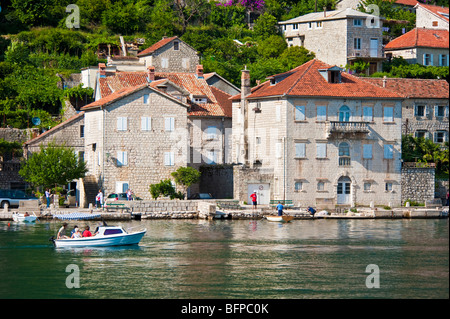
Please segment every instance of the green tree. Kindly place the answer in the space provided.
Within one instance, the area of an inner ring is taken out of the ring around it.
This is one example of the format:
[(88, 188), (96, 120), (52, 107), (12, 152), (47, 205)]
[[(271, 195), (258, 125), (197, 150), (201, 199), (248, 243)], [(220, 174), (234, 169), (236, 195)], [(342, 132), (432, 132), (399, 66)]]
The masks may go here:
[(179, 198), (181, 199), (185, 197), (184, 196), (181, 192), (176, 192), (175, 188), (174, 188), (170, 179), (164, 179), (166, 180), (161, 180), (160, 183), (155, 184), (151, 184), (149, 190), (153, 199), (156, 199), (161, 196), (168, 197), (170, 197), (170, 199)]
[(315, 57), (315, 53), (306, 49), (301, 46), (292, 46), (285, 49), (282, 53), (279, 58), (282, 65), (288, 70), (290, 70), (309, 61)]
[(255, 23), (253, 28), (255, 35), (262, 38), (266, 38), (279, 33), (277, 26), (277, 19), (272, 15), (267, 12), (265, 12), (265, 13), (258, 17), (258, 18)]
[(201, 172), (200, 172), (194, 168), (190, 167), (181, 167), (176, 170), (176, 171), (171, 173), (172, 176), (177, 184), (183, 187), (183, 197), (187, 190), (191, 185), (196, 183), (200, 180)]
[(42, 144), (39, 152), (32, 154), (21, 168), (19, 173), (24, 179), (35, 187), (43, 186), (44, 188), (61, 186), (65, 185), (74, 179), (83, 178), (87, 172), (86, 163), (82, 160), (78, 158), (72, 148), (50, 143), (46, 148)]

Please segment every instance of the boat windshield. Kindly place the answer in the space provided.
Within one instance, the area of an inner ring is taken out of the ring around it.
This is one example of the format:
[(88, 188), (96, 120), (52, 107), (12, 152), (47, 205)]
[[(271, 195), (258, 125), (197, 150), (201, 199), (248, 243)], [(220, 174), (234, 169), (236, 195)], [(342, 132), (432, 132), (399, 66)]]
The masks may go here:
[(121, 234), (122, 232), (122, 230), (120, 229), (107, 229), (104, 231), (104, 235), (106, 235)]

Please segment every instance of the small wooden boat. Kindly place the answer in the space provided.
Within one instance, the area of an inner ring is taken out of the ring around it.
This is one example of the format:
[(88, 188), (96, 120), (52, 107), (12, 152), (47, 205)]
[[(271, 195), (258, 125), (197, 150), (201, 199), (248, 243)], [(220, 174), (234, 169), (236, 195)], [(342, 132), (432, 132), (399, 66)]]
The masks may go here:
[(279, 222), (285, 222), (287, 223), (293, 220), (295, 218), (292, 216), (288, 216), (284, 215), (282, 216), (266, 216), (266, 218), (268, 221)]
[(33, 213), (33, 215), (29, 215), (28, 213), (23, 214), (17, 213), (13, 213), (13, 220), (16, 222), (26, 222), (31, 223), (36, 221), (37, 220), (37, 216)]

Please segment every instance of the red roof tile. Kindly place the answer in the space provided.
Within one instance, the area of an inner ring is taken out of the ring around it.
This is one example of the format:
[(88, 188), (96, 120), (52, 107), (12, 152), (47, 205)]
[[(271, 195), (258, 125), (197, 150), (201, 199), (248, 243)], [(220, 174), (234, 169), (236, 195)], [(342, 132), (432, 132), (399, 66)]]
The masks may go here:
[[(273, 85), (268, 81), (255, 88), (247, 98), (258, 98), (274, 96), (281, 96), (285, 95), (290, 96), (327, 97), (358, 98), (402, 98), (399, 94), (364, 81), (357, 77), (341, 71), (341, 83), (330, 83), (320, 74), (319, 70), (328, 69), (332, 66), (316, 59), (310, 61), (290, 71), (273, 77), (277, 78), (281, 76), (281, 81)], [(240, 96), (235, 95), (232, 99), (240, 99)]]
[(175, 39), (179, 37), (175, 36), (174, 37), (164, 38), (156, 43), (152, 45), (146, 49), (140, 52), (137, 56), (144, 56), (152, 54), (153, 52), (169, 43), (170, 42)]
[[(399, 94), (403, 95), (408, 98), (441, 99), (448, 99), (449, 95), (449, 84), (446, 80), (428, 79), (419, 79), (397, 78), (385, 78), (385, 87)], [(362, 79), (378, 86), (383, 87), (383, 78), (362, 78)]]
[[(177, 86), (184, 89), (194, 97), (206, 97), (208, 102), (204, 104), (196, 104), (190, 101), (191, 107), (188, 115), (193, 116), (220, 116), (231, 117), (231, 108), (229, 111), (228, 98), (231, 96), (226, 93), (209, 86), (204, 78), (197, 78), (196, 73), (173, 73), (155, 72), (155, 80), (150, 83), (151, 87), (158, 89), (157, 85), (162, 83), (168, 80)], [(115, 93), (124, 88), (147, 84), (147, 72), (118, 72), (113, 76), (108, 76), (104, 78), (100, 78), (100, 86), (102, 98)]]
[(404, 5), (406, 6), (410, 6), (414, 7), (418, 2), (417, 0), (396, 0), (395, 3), (398, 4)]
[(444, 7), (432, 5), (425, 4), (421, 3), (417, 3), (417, 7), (418, 6), (422, 7), (438, 16), (444, 20), (448, 22), (449, 20), (448, 16), (444, 16), (443, 13), (447, 15), (449, 14), (449, 9), (448, 7)]
[(437, 30), (421, 28), (416, 28), (399, 37), (394, 39), (385, 46), (385, 50), (401, 49), (408, 48), (420, 47), (435, 48), (449, 48), (449, 30)]

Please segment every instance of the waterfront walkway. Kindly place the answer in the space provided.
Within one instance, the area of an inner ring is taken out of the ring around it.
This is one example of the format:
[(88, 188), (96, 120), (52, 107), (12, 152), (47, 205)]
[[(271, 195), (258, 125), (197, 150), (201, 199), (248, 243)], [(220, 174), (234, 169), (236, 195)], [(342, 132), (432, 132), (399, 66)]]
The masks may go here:
[[(268, 206), (262, 206), (254, 210), (249, 206), (244, 206), (239, 209), (217, 209), (213, 206), (209, 211), (194, 210), (184, 211), (153, 211), (127, 212), (123, 211), (115, 212), (108, 212), (100, 209), (76, 208), (58, 208), (46, 209), (29, 213), (35, 213), (42, 220), (49, 220), (54, 219), (56, 214), (66, 214), (76, 212), (83, 212), (87, 213), (100, 214), (102, 220), (131, 220), (154, 219), (253, 219), (255, 220), (263, 218), (268, 215), (275, 215), (275, 210)], [(319, 211), (313, 216), (304, 209), (287, 209), (283, 211), (285, 215), (293, 216), (296, 219), (378, 219), (382, 218), (387, 219), (412, 218), (448, 218), (449, 207), (447, 206), (430, 208), (422, 207), (404, 207), (388, 210), (380, 208), (358, 208), (356, 212), (348, 211), (342, 213), (323, 211)], [(19, 210), (13, 208), (8, 210), (4, 209), (0, 211), (0, 220), (13, 220), (12, 215)]]

